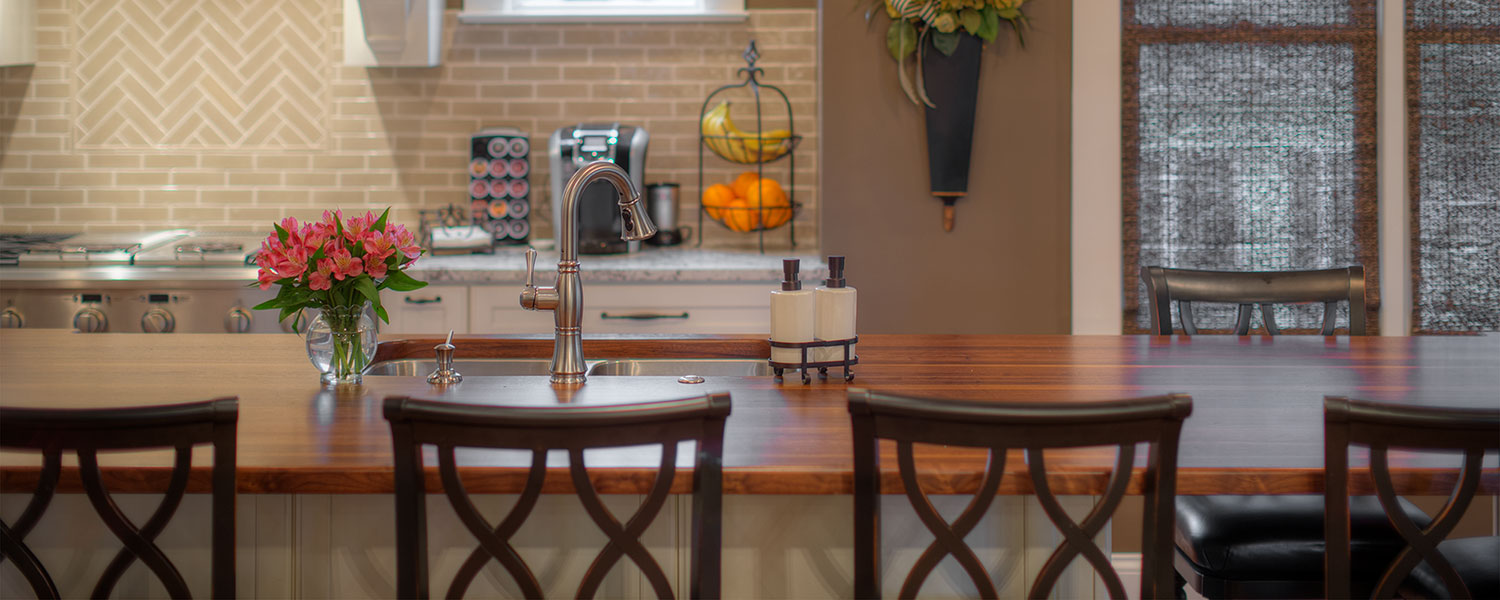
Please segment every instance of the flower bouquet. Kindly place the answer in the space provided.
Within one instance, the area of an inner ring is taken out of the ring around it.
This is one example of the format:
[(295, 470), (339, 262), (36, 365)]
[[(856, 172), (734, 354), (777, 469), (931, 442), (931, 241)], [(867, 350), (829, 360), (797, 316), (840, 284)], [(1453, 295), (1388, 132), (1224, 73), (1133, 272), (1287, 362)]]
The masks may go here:
[(945, 56), (952, 56), (959, 46), (961, 34), (967, 33), (987, 43), (998, 38), (1001, 20), (1009, 22), (1024, 48), (1024, 28), (1028, 22), (1021, 5), (1027, 0), (869, 0), (870, 6), (865, 15), (868, 21), (882, 8), (891, 21), (886, 35), (887, 49), (898, 65), (899, 80), (905, 94), (915, 104), (935, 107), (926, 90), (922, 60), (916, 60), (915, 81), (909, 76), (905, 65), (908, 58), (920, 50), (925, 51), (925, 43), (930, 39), (932, 46)]
[(307, 344), (310, 361), (323, 373), (324, 383), (359, 383), (374, 354), (376, 339), (375, 325), (364, 312), (367, 305), (383, 321), (390, 322), (380, 299), (380, 290), (412, 291), (428, 285), (404, 273), (423, 252), (412, 233), (400, 224), (387, 224), (388, 208), (378, 218), (371, 212), (345, 220), (341, 211), (324, 212), (322, 221), (302, 223), (291, 217), (273, 225), (275, 232), (264, 241), (255, 261), (259, 268), (257, 282), (262, 291), (279, 284), (278, 296), (254, 307), (258, 309), (280, 309), (279, 321), (293, 318), (294, 330), (304, 317), (303, 309), (319, 309), (320, 313), (307, 327)]

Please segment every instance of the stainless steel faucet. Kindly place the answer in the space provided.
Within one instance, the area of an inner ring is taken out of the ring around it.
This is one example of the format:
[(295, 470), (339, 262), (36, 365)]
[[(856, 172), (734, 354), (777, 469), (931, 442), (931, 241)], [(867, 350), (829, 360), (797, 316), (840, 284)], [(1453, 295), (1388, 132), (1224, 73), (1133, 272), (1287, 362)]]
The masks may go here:
[(537, 254), (533, 247), (526, 250), (527, 276), (525, 287), (520, 296), (520, 305), (527, 310), (554, 310), (555, 331), (554, 350), (550, 370), (552, 384), (582, 384), (585, 380), (585, 366), (581, 345), (581, 325), (583, 305), (582, 287), (579, 272), (577, 232), (578, 206), (584, 189), (597, 180), (609, 181), (620, 195), (618, 205), (622, 220), (621, 238), (628, 241), (643, 240), (655, 234), (657, 230), (647, 213), (639, 192), (623, 169), (609, 161), (596, 161), (586, 165), (573, 174), (564, 187), (561, 220), (557, 235), (560, 255), (555, 286), (539, 287), (533, 284), (534, 265)]

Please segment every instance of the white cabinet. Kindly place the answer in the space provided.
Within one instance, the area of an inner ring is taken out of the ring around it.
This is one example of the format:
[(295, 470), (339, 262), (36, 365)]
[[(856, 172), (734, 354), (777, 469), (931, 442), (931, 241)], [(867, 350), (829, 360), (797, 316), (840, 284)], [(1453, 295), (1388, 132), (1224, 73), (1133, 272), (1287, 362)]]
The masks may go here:
[(390, 320), (390, 324), (382, 324), (381, 333), (444, 334), (451, 330), (461, 334), (469, 331), (469, 294), (467, 285), (429, 286), (411, 292), (383, 294), (382, 301)]
[[(583, 333), (698, 334), (709, 333), (752, 334), (767, 334), (769, 330), (769, 283), (584, 283)], [(518, 298), (522, 285), (472, 286), (470, 290), (470, 333), (549, 333), (553, 331), (554, 319), (551, 311), (530, 311), (520, 308)]]
[(0, 66), (31, 64), (35, 63), (37, 58), (36, 37), (37, 23), (37, 0), (0, 0)]

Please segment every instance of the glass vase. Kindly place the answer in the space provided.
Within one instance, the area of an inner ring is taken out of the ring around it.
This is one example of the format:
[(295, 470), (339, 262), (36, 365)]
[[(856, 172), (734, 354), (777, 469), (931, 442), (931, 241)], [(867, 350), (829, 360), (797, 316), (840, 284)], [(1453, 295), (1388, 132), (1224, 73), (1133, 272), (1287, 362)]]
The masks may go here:
[(324, 307), (310, 323), (306, 332), (306, 345), (309, 359), (322, 375), (321, 379), (324, 384), (358, 384), (362, 382), (362, 375), (368, 368), (375, 354), (377, 343), (377, 331), (374, 322), (367, 314), (366, 305)]

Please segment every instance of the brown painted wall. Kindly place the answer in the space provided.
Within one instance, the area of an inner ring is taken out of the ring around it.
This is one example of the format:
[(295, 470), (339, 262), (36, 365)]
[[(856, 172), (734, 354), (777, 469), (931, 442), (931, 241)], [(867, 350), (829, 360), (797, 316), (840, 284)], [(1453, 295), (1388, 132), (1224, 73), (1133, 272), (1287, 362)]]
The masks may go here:
[(1026, 11), (1033, 22), (1023, 50), (1003, 23), (1001, 39), (985, 48), (968, 196), (958, 202), (956, 230), (946, 234), (941, 227), (941, 203), (929, 195), (923, 114), (900, 90), (895, 64), (885, 49), (886, 17), (867, 23), (853, 1), (823, 2), (820, 9), (821, 167), (823, 253), (848, 255), (848, 283), (860, 290), (859, 332), (872, 333), (1070, 333), (1069, 235), (1071, 2), (1060, 1), (1027, 2)]

